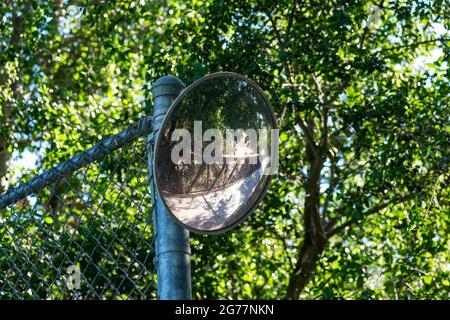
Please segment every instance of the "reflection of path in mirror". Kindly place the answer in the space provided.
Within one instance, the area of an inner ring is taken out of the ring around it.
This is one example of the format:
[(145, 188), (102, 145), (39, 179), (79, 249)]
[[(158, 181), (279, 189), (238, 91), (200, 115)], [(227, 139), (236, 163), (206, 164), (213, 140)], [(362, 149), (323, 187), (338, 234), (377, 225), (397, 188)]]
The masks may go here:
[(226, 187), (214, 190), (209, 193), (197, 193), (178, 195), (173, 195), (165, 194), (164, 197), (167, 205), (176, 217), (183, 223), (195, 229), (199, 229), (212, 231), (227, 226), (235, 214), (239, 212), (240, 207), (247, 204), (251, 196), (258, 185), (262, 176), (262, 168), (257, 169), (251, 175)]

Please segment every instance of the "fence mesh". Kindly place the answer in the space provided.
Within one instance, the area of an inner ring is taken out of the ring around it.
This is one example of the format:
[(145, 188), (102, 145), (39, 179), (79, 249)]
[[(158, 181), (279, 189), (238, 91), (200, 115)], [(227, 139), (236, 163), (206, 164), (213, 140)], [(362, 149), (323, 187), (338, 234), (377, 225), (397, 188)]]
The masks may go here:
[(58, 172), (40, 175), (41, 182), (30, 189), (32, 184), (19, 187), (2, 196), (4, 200), (21, 190), (26, 196), (0, 210), (0, 299), (156, 299), (156, 286), (154, 276), (154, 253), (149, 176), (147, 161), (147, 145), (143, 137), (146, 132), (142, 130), (130, 138), (130, 131), (124, 131), (119, 144), (116, 140), (92, 153), (87, 152), (73, 158), (83, 165), (69, 161), (66, 166), (72, 165), (72, 171), (59, 166)]

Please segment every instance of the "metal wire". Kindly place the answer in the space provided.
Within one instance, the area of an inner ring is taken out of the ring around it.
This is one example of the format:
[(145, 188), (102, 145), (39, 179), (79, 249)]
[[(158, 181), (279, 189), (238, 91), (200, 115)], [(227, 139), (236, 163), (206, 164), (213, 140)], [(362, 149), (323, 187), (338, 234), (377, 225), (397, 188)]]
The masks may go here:
[(116, 135), (104, 140), (95, 146), (85, 151), (49, 170), (35, 177), (26, 183), (22, 184), (15, 188), (9, 190), (0, 196), (0, 210), (8, 206), (33, 193), (39, 192), (42, 188), (66, 176), (96, 160), (101, 159), (106, 155), (126, 145), (136, 139), (150, 133), (151, 129), (151, 117), (144, 117), (137, 124), (126, 129)]
[(152, 221), (152, 200), (150, 192), (152, 173), (147, 164), (147, 151), (152, 143), (151, 118), (143, 118), (135, 125), (103, 141), (82, 153), (39, 175), (0, 196), (0, 299), (156, 299), (156, 287), (154, 277), (154, 253)]

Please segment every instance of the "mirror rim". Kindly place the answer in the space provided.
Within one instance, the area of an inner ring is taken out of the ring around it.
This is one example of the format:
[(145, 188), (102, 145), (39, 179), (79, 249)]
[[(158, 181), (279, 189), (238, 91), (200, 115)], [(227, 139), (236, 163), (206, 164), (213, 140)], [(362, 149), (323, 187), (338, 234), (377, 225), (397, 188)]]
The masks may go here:
[[(180, 221), (175, 214), (171, 211), (164, 198), (159, 192), (159, 183), (158, 179), (156, 161), (162, 135), (158, 134), (154, 147), (152, 165), (155, 186), (157, 191), (157, 195), (161, 200), (165, 208), (175, 221), (178, 224), (184, 228), (195, 233), (205, 235), (212, 235), (224, 233), (234, 228), (243, 222), (257, 207), (265, 195), (272, 179), (272, 175), (263, 176), (265, 180), (262, 188), (254, 203), (249, 210), (235, 221), (223, 228), (212, 230), (203, 230), (194, 228)], [(240, 74), (232, 72), (214, 72), (216, 73), (209, 74), (195, 81), (183, 90), (172, 103), (165, 115), (160, 127), (159, 132), (162, 132), (163, 129), (169, 121), (173, 112), (178, 104), (187, 94), (198, 86), (211, 79), (227, 76), (242, 80), (251, 85), (262, 97), (268, 109), (272, 127), (272, 129), (277, 129), (277, 124), (275, 114), (271, 104), (263, 90), (255, 82)]]

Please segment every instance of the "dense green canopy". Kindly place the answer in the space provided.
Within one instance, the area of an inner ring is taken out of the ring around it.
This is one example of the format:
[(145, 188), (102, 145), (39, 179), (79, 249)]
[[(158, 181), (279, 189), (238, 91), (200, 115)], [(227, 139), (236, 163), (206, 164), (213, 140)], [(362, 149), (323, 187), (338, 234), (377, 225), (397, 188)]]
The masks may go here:
[(240, 72), (259, 84), (270, 98), (278, 118), (280, 130), (280, 171), (273, 179), (268, 194), (259, 209), (237, 230), (218, 236), (192, 236), (193, 297), (198, 299), (211, 298), (347, 298), (433, 298), (448, 299), (450, 290), (450, 188), (449, 184), (450, 138), (449, 78), (450, 11), (445, 1), (283, 1), (90, 1), (1, 1), (0, 6), (0, 191), (31, 173), (15, 168), (13, 160), (28, 150), (39, 155), (39, 167), (48, 168), (87, 148), (104, 137), (117, 132), (151, 110), (148, 85), (162, 75), (174, 74), (188, 84), (206, 74), (218, 71)]

